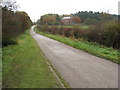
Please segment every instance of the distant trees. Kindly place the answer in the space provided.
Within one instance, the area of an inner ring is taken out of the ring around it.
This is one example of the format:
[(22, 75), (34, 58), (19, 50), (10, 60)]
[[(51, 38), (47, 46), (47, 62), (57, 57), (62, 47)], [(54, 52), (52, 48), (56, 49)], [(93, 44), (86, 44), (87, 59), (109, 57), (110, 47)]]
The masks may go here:
[(77, 24), (79, 24), (81, 21), (80, 17), (72, 17), (72, 21), (70, 22)]
[(58, 25), (60, 20), (60, 18), (58, 14), (47, 14), (42, 16), (41, 16), (40, 20), (39, 20), (36, 22), (42, 25), (44, 24), (53, 25)]
[(87, 18), (83, 23), (83, 24), (88, 25), (92, 25), (98, 22), (98, 20), (96, 19)]
[(88, 11), (90, 12), (86, 11), (80, 11), (74, 14), (71, 15), (79, 17), (81, 18), (81, 22), (84, 24), (93, 24), (100, 21), (104, 21), (107, 20), (105, 21), (110, 20), (117, 19), (118, 18), (117, 15), (113, 15), (106, 13), (100, 12), (102, 13), (98, 12), (96, 12)]
[(102, 13), (98, 12), (96, 12), (88, 11), (90, 12), (86, 11), (80, 11), (74, 14), (69, 15), (63, 14), (64, 15), (52, 14), (48, 14), (41, 16), (41, 17), (38, 21), (41, 25), (45, 24), (52, 25), (57, 25), (62, 24), (60, 22), (63, 17), (72, 17), (72, 23), (70, 24), (76, 24), (81, 23), (87, 25), (92, 25), (98, 22), (102, 21), (103, 22), (111, 20), (115, 19), (113, 20), (117, 20), (118, 16), (116, 15), (112, 15), (108, 13), (106, 13), (100, 12)]
[(55, 16), (50, 16), (48, 17), (44, 17), (43, 20), (44, 23), (47, 24), (51, 25), (56, 23), (56, 19)]
[(60, 24), (61, 17), (60, 19), (60, 17), (57, 13), (56, 18), (56, 23), (57, 25)]
[[(42, 25), (44, 24), (53, 25), (59, 25), (62, 18), (64, 17), (68, 17), (69, 16), (70, 17), (72, 15), (64, 15), (60, 16), (57, 14), (48, 14), (41, 16), (41, 18), (36, 22)], [(71, 17), (72, 24), (77, 24), (81, 22), (81, 21), (80, 17)]]
[(2, 23), (2, 34), (3, 32), (2, 37), (2, 45), (5, 46), (10, 44), (14, 44), (15, 43), (14, 40), (16, 38), (20, 35), (25, 32), (26, 29), (30, 28), (30, 27), (32, 23), (32, 20), (31, 22), (30, 18), (26, 12), (16, 11), (15, 11), (11, 9), (10, 8), (12, 4), (10, 6), (8, 5), (3, 5), (2, 8), (2, 20), (3, 18)]

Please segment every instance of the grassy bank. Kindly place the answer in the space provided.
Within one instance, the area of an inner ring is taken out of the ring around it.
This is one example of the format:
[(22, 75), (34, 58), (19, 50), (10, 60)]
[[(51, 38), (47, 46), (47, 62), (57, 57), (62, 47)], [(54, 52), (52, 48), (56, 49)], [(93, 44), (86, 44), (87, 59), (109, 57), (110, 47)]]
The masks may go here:
[(20, 36), (17, 41), (18, 41), (18, 44), (14, 45), (11, 45), (3, 48), (3, 81), (3, 88), (60, 88), (61, 86), (59, 82), (49, 68), (46, 62), (43, 57), (40, 49), (32, 37), (30, 35), (28, 30), (24, 35)]
[(66, 44), (78, 49), (82, 50), (89, 53), (99, 57), (107, 59), (113, 62), (118, 63), (119, 61), (118, 62), (119, 58), (118, 60), (119, 55), (118, 51), (114, 49), (110, 48), (100, 45), (99, 45), (95, 43), (88, 42), (84, 40), (80, 40), (69, 38), (62, 36), (58, 35), (54, 35), (43, 32), (42, 33), (40, 29), (39, 31), (36, 27), (35, 30), (36, 32), (46, 36), (50, 38), (54, 39)]

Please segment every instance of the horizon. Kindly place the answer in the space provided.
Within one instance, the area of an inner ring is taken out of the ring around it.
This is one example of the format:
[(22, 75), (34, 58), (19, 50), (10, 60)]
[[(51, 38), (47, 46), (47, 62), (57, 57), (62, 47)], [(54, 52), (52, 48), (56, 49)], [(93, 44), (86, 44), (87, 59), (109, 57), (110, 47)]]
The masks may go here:
[[(76, 13), (80, 11), (86, 11), (90, 12), (88, 11), (99, 12), (106, 12), (110, 14), (114, 14), (118, 15), (118, 4), (119, 0), (114, 0), (108, 1), (109, 0), (104, 1), (106, 0), (97, 1), (93, 0), (91, 1), (83, 0), (85, 1), (81, 0), (70, 0), (72, 1), (67, 0), (65, 1), (61, 0), (61, 1), (52, 0), (48, 1), (50, 0), (46, 0), (42, 1), (44, 0), (38, 1), (40, 0), (33, 0), (35, 1), (31, 0), (32, 1), (24, 0), (25, 1), (21, 0), (15, 0), (20, 7), (18, 9), (19, 11), (23, 11), (27, 12), (33, 22), (38, 21), (36, 20), (40, 19), (41, 16), (47, 14), (57, 14), (59, 15), (68, 14), (68, 15)], [(73, 2), (78, 2), (76, 3)]]

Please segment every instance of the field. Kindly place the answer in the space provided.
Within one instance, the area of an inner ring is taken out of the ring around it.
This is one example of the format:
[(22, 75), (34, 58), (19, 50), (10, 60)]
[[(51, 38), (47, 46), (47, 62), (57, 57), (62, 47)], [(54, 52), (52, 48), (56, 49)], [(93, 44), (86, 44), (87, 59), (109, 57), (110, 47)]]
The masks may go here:
[(35, 30), (36, 32), (46, 36), (53, 39), (57, 40), (61, 42), (69, 45), (73, 47), (84, 51), (99, 57), (107, 59), (113, 62), (118, 63), (119, 61), (118, 56), (119, 58), (119, 54), (117, 50), (103, 46), (104, 45), (100, 45), (96, 43), (88, 42), (82, 39), (81, 40), (79, 39), (80, 40), (72, 38), (68, 38), (63, 36), (50, 34), (43, 32), (42, 33), (40, 29), (39, 31), (36, 27)]
[[(88, 29), (92, 26), (89, 25), (75, 25), (80, 29)], [(74, 28), (74, 25), (62, 25), (62, 27), (67, 28)], [(54, 26), (61, 27), (61, 25), (49, 25), (49, 27)]]
[(6, 47), (3, 48), (3, 82), (3, 88), (60, 88), (61, 86), (59, 82), (51, 71), (43, 57), (43, 56), (40, 49), (37, 44), (31, 36), (30, 35), (28, 30), (24, 35), (21, 36), (17, 39), (18, 43), (19, 44), (14, 45), (10, 45)]

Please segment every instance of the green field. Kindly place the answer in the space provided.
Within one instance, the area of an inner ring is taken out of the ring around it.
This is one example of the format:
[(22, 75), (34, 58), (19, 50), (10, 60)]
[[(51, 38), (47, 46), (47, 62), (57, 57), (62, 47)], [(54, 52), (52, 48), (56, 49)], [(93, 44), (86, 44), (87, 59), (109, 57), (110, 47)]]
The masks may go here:
[[(62, 25), (63, 26), (61, 27), (68, 28), (72, 28), (76, 27), (80, 29), (88, 29), (92, 26), (88, 25), (75, 25), (77, 26), (73, 25)], [(49, 27), (56, 26), (60, 28), (61, 26), (61, 25), (49, 25)]]
[(19, 44), (14, 45), (10, 45), (6, 47), (3, 48), (3, 67), (3, 88), (60, 88), (61, 86), (59, 82), (51, 71), (43, 57), (43, 56), (40, 49), (35, 41), (31, 36), (29, 33), (29, 31), (28, 31), (23, 35), (21, 36), (17, 39), (18, 43)]
[(81, 40), (70, 38), (69, 38), (62, 36), (58, 35), (54, 35), (43, 32), (42, 32), (36, 28), (35, 29), (36, 32), (46, 36), (50, 38), (54, 39), (66, 44), (78, 49), (82, 50), (89, 53), (99, 57), (104, 58), (116, 63), (119, 63), (119, 57), (118, 59), (119, 55), (118, 50), (117, 50), (103, 46), (95, 43), (84, 41), (86, 40)]

